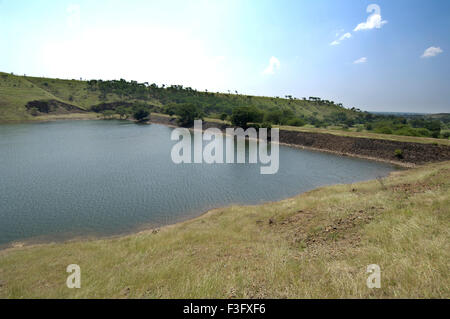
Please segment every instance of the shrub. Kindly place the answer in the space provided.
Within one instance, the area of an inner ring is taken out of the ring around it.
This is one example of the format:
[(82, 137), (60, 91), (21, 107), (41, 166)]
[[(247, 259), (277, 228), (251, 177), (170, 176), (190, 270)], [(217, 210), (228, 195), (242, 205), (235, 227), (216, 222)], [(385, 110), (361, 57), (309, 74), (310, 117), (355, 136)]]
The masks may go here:
[(287, 125), (292, 126), (300, 127), (305, 125), (306, 124), (303, 120), (299, 118), (294, 118), (296, 119), (291, 119), (287, 121)]
[(263, 113), (254, 107), (238, 107), (234, 108), (232, 113), (231, 120), (232, 124), (235, 126), (244, 128), (247, 127), (247, 123), (258, 123), (262, 122), (264, 115)]
[(398, 150), (395, 150), (394, 154), (396, 158), (401, 159), (403, 159), (403, 151), (400, 149), (396, 149)]
[(128, 118), (132, 112), (131, 108), (127, 108), (123, 106), (119, 106), (121, 107), (116, 108), (115, 112), (119, 115), (121, 119), (128, 119)]
[(37, 116), (39, 114), (39, 110), (35, 107), (31, 107), (33, 108), (29, 108), (31, 109), (29, 110), (32, 116)]
[(141, 107), (137, 109), (134, 112), (133, 116), (137, 121), (142, 122), (148, 119), (150, 112), (145, 108)]
[(377, 128), (375, 131), (376, 133), (385, 134), (392, 134), (392, 130), (388, 127), (384, 126), (384, 127)]
[(114, 111), (110, 110), (106, 110), (102, 112), (103, 118), (106, 119), (112, 119), (115, 113)]
[(228, 118), (228, 114), (227, 113), (223, 113), (220, 115), (220, 119), (223, 121), (224, 121)]
[(198, 107), (194, 104), (188, 103), (190, 104), (184, 104), (178, 105), (177, 109), (176, 110), (176, 115), (178, 115), (178, 122), (181, 126), (185, 126), (188, 127), (193, 125), (195, 120), (204, 118), (203, 117), (203, 115), (199, 107)]

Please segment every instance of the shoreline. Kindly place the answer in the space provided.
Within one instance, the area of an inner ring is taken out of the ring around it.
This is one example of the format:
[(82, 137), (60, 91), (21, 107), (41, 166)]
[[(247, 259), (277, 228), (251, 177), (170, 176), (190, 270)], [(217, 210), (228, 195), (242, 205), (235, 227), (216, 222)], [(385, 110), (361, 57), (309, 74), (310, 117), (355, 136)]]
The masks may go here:
[[(126, 237), (143, 233), (157, 231), (196, 220), (212, 213), (217, 210), (221, 210), (231, 206), (248, 207), (264, 205), (272, 203), (279, 203), (286, 200), (295, 198), (312, 191), (316, 191), (329, 186), (342, 185), (340, 184), (332, 184), (334, 185), (323, 186), (282, 199), (278, 201), (265, 201), (259, 204), (254, 205), (236, 204), (231, 204), (226, 206), (213, 208), (202, 212), (194, 217), (181, 218), (181, 220), (173, 223), (156, 227), (147, 227), (142, 225), (134, 227), (134, 229), (115, 235), (81, 235), (66, 239), (58, 240), (51, 239), (45, 240), (45, 236), (19, 241), (14, 241), (0, 246), (0, 252), (6, 252), (10, 250), (14, 250), (24, 248), (30, 248), (55, 244), (65, 244), (73, 242), (87, 242), (101, 240), (109, 240)], [(403, 169), (410, 169), (423, 166), (422, 164), (406, 163), (361, 155), (316, 148), (302, 145), (280, 142), (278, 144), (288, 147), (312, 151), (329, 153), (337, 156), (350, 157), (384, 163), (396, 166)], [(58, 117), (32, 121), (26, 121), (21, 123), (36, 123), (60, 121), (97, 120), (104, 120), (100, 117), (94, 118), (78, 118), (64, 117), (56, 116)], [(143, 123), (149, 125), (153, 124), (162, 125), (173, 128), (177, 128), (179, 126), (152, 119)], [(395, 172), (391, 172), (390, 174), (382, 178), (390, 177)], [(132, 119), (128, 119), (124, 121), (134, 122)], [(212, 123), (203, 121), (207, 125)], [(374, 179), (360, 182), (374, 181)], [(156, 118), (162, 118), (158, 114)], [(195, 128), (187, 128), (192, 131)], [(349, 183), (344, 185), (351, 185), (354, 183)], [(94, 114), (89, 113), (89, 117)], [(201, 129), (204, 133), (205, 128)], [(112, 119), (116, 121), (121, 119)]]
[[(34, 245), (0, 251), (0, 265), (2, 281), (0, 298), (91, 298), (170, 299), (199, 297), (244, 299), (251, 298), (273, 299), (282, 298), (440, 298), (448, 296), (448, 277), (445, 271), (449, 254), (442, 250), (442, 244), (448, 241), (448, 197), (450, 161), (443, 163), (420, 166), (414, 169), (392, 172), (382, 182), (371, 180), (348, 184), (326, 186), (275, 202), (260, 204), (212, 209), (193, 219), (163, 227), (159, 231), (145, 230), (128, 235), (98, 240), (94, 238), (60, 243)], [(65, 270), (69, 264), (79, 264), (85, 276), (80, 290), (64, 289), (67, 277)], [(382, 264), (384, 284), (380, 290), (367, 290), (367, 264)], [(411, 277), (411, 264), (420, 276)], [(324, 287), (323, 281), (331, 283)]]
[[(179, 221), (159, 226), (150, 226), (151, 223), (137, 225), (128, 231), (123, 232), (113, 235), (102, 235), (96, 234), (78, 235), (71, 238), (63, 239), (59, 240), (51, 239), (52, 235), (47, 235), (21, 240), (23, 241), (14, 241), (0, 246), (0, 257), (1, 254), (20, 249), (31, 249), (44, 246), (57, 245), (61, 245), (73, 243), (83, 243), (107, 240), (121, 239), (134, 236), (141, 234), (147, 234), (151, 233), (156, 234), (161, 231), (199, 220), (203, 218), (232, 207), (247, 208), (277, 204), (298, 198), (305, 194), (318, 191), (330, 187), (341, 185), (350, 185), (375, 181), (377, 178), (349, 183), (342, 183), (320, 186), (279, 200), (271, 201), (265, 201), (255, 204), (246, 204), (232, 203), (228, 205), (216, 207), (202, 211), (198, 214), (192, 214), (183, 218), (179, 218)], [(391, 177), (399, 171), (392, 171), (388, 175), (381, 177), (384, 179)], [(46, 236), (50, 239), (45, 240)], [(418, 168), (418, 165), (413, 168)]]

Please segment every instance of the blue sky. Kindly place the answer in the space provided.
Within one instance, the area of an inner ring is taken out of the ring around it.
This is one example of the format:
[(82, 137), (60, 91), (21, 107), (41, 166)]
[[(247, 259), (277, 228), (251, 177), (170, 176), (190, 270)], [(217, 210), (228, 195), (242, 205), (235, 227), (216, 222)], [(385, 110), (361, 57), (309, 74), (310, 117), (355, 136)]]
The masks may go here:
[[(243, 0), (239, 1), (142, 1), (138, 0), (114, 1), (91, 0), (53, 1), (0, 0), (0, 70), (17, 74), (66, 78), (81, 78), (124, 79), (161, 84), (180, 84), (204, 90), (225, 92), (229, 90), (247, 94), (274, 96), (292, 95), (299, 97), (317, 96), (370, 111), (425, 112), (450, 112), (450, 1), (433, 0), (339, 1), (332, 0), (286, 1)], [(370, 4), (376, 4), (374, 11), (366, 12)]]

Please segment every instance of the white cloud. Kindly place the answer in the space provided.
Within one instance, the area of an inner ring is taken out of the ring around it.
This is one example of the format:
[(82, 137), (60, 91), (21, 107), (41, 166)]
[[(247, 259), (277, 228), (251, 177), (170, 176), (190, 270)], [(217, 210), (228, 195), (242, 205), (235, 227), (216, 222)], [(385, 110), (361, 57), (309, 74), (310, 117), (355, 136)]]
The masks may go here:
[(271, 75), (275, 73), (275, 71), (279, 69), (281, 64), (280, 65), (280, 61), (277, 58), (272, 56), (269, 61), (269, 65), (267, 67), (263, 72), (263, 74), (267, 75)]
[(367, 62), (367, 58), (365, 57), (361, 57), (361, 58), (354, 61), (353, 64), (362, 64)]
[(348, 33), (343, 34), (339, 39), (334, 41), (329, 44), (333, 46), (335, 45), (339, 45), (341, 41), (346, 40), (344, 39), (348, 39), (352, 37), (351, 33), (347, 32)]
[(443, 50), (439, 47), (435, 47), (433, 46), (426, 49), (421, 57), (422, 58), (427, 58), (434, 57), (443, 52)]
[(381, 14), (381, 10), (379, 6), (375, 4), (372, 4), (367, 7), (367, 12), (369, 13), (373, 12), (367, 19), (367, 21), (359, 24), (355, 27), (354, 31), (367, 30), (377, 28), (377, 29), (381, 28), (384, 24), (388, 23), (387, 21), (382, 19)]

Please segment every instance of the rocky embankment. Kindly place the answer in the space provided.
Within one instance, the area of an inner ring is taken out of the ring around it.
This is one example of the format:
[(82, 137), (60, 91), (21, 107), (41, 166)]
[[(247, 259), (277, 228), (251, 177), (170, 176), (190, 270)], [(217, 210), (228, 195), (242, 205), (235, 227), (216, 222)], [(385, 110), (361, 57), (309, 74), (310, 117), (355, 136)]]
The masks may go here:
[[(341, 136), (330, 134), (280, 130), (280, 143), (298, 147), (322, 151), (330, 152), (341, 155), (358, 157), (371, 159), (394, 163), (404, 166), (411, 166), (430, 163), (446, 161), (450, 160), (450, 147), (442, 145), (414, 143), (377, 139)], [(176, 119), (162, 116), (152, 115), (152, 122), (166, 125), (177, 126)], [(215, 127), (222, 129), (228, 128), (223, 124), (212, 122), (204, 122), (203, 129)]]

